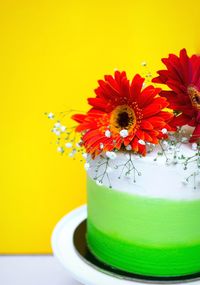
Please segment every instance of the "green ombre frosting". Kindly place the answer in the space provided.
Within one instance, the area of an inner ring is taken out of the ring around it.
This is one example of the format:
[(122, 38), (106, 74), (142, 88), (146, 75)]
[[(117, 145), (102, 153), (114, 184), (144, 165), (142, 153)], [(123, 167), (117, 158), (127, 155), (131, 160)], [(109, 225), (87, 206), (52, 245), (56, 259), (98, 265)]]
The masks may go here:
[(87, 232), (87, 239), (88, 245), (93, 254), (100, 260), (107, 264), (119, 269), (129, 272), (146, 275), (157, 276), (177, 276), (195, 273), (200, 271), (200, 200), (175, 200), (164, 198), (155, 198), (122, 192), (105, 187), (96, 185), (95, 181), (88, 177), (87, 187), (88, 193), (88, 209)]

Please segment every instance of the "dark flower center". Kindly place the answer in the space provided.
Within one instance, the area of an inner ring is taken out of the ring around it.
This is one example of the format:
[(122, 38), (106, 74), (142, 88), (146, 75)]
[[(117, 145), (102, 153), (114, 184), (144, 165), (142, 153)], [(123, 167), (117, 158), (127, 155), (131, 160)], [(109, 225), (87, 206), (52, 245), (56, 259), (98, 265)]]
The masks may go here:
[(117, 123), (120, 127), (124, 128), (128, 127), (131, 122), (132, 125), (133, 120), (133, 116), (129, 117), (129, 114), (128, 113), (123, 111), (124, 112), (119, 113), (117, 119)]
[(198, 89), (192, 86), (189, 86), (188, 88), (188, 92), (192, 105), (196, 110), (200, 111), (200, 91), (196, 90)]
[(137, 119), (135, 111), (130, 107), (127, 105), (119, 105), (112, 111), (110, 119), (110, 127), (112, 132), (115, 133), (119, 133), (122, 129), (126, 129), (130, 131), (134, 129), (137, 123)]
[(196, 95), (194, 99), (196, 103), (196, 104), (200, 104), (200, 96)]

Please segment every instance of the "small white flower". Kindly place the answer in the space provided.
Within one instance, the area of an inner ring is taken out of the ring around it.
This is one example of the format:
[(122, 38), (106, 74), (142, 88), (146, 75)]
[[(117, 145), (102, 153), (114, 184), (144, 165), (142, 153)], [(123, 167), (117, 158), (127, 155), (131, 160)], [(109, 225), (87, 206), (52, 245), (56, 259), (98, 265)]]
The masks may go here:
[(83, 158), (87, 159), (87, 155), (88, 157), (87, 153), (84, 153), (82, 154)]
[(57, 147), (57, 151), (60, 153), (64, 153), (64, 151), (63, 147), (59, 147), (61, 146)]
[(98, 186), (102, 186), (104, 184), (102, 182), (97, 180), (96, 183)]
[(141, 62), (141, 66), (145, 67), (146, 65), (147, 67), (147, 63), (148, 62), (145, 61)]
[(146, 77), (150, 77), (148, 78), (152, 77), (152, 75), (150, 72), (146, 74)]
[(164, 128), (160, 131), (164, 134), (167, 134), (168, 132), (169, 131), (165, 128)]
[(125, 173), (124, 177), (128, 179), (131, 179), (132, 177), (131, 172), (126, 172), (128, 173)]
[(86, 162), (84, 165), (84, 167), (86, 171), (90, 168), (90, 164)]
[(75, 157), (74, 156), (76, 152), (75, 148), (74, 150), (71, 150), (73, 151), (68, 154), (70, 158), (71, 157)]
[(187, 143), (188, 142), (188, 138), (186, 137), (182, 137), (181, 140), (182, 143)]
[(56, 134), (54, 135), (60, 136), (61, 133), (60, 132), (58, 129), (55, 129), (53, 132)]
[(168, 165), (168, 166), (172, 164), (173, 162), (173, 160), (169, 158), (166, 160), (166, 165)]
[(173, 158), (172, 162), (175, 166), (178, 162), (178, 159), (177, 158)]
[(110, 151), (106, 151), (106, 156), (111, 159), (113, 160), (116, 159), (117, 156), (115, 152)]
[(192, 150), (196, 151), (198, 146), (197, 147), (197, 143), (192, 143)]
[(100, 149), (103, 149), (104, 148), (104, 144), (102, 143), (100, 143)]
[(106, 173), (110, 173), (114, 171), (113, 170), (112, 168), (108, 166), (106, 170)]
[(49, 119), (53, 119), (54, 118), (54, 114), (51, 112), (50, 113), (49, 112), (47, 116)]
[(72, 147), (72, 143), (71, 142), (67, 142), (65, 145), (66, 148), (71, 148)]
[(61, 126), (61, 124), (62, 123), (58, 122), (54, 124), (55, 129), (56, 128), (60, 128)]
[(109, 138), (111, 137), (111, 132), (108, 130), (105, 131), (105, 136)]
[(140, 139), (138, 142), (139, 144), (144, 145), (146, 144), (144, 140)]
[(129, 150), (133, 150), (132, 149), (131, 145), (127, 145), (125, 148), (127, 149), (125, 150), (131, 151)]
[(187, 184), (188, 186), (188, 181), (186, 179), (182, 181), (182, 184), (186, 186)]
[(168, 142), (164, 140), (162, 143), (162, 146), (164, 150), (166, 150), (170, 147), (169, 146)]
[(64, 125), (60, 126), (60, 128), (61, 132), (65, 132), (66, 130), (66, 126), (62, 126)]
[(176, 146), (174, 145), (170, 145), (169, 148), (169, 150), (173, 150), (172, 151), (176, 149)]
[(124, 138), (128, 136), (128, 130), (124, 129), (123, 128), (120, 132), (120, 136)]
[(76, 147), (80, 148), (81, 147), (80, 143), (77, 142), (76, 145)]

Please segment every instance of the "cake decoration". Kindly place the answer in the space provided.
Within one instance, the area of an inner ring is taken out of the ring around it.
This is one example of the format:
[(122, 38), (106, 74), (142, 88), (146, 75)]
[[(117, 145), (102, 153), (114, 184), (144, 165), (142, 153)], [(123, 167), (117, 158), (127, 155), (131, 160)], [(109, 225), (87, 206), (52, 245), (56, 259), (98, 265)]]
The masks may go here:
[(127, 147), (132, 149), (133, 153), (138, 153), (142, 155), (146, 155), (146, 143), (158, 144), (159, 140), (166, 136), (162, 130), (170, 130), (168, 123), (173, 116), (170, 112), (163, 111), (169, 104), (165, 98), (158, 95), (162, 89), (151, 86), (143, 88), (144, 78), (137, 74), (130, 83), (124, 71), (123, 72), (115, 71), (114, 77), (110, 75), (106, 75), (104, 80), (99, 80), (99, 87), (95, 90), (96, 98), (89, 98), (88, 101), (92, 108), (88, 111), (86, 115), (78, 114), (73, 115), (72, 118), (80, 124), (75, 130), (79, 132), (85, 131), (82, 137), (86, 152), (91, 154), (93, 158), (103, 152), (123, 149)]
[[(86, 159), (84, 167), (88, 172), (92, 160), (99, 156), (101, 160), (95, 171), (94, 179), (99, 185), (104, 183), (105, 181), (109, 182), (109, 187), (112, 188), (109, 176), (111, 172), (121, 168), (121, 174), (117, 176), (120, 180), (122, 176), (128, 177), (132, 176), (131, 181), (136, 182), (136, 177), (142, 175), (142, 170), (138, 169), (135, 164), (135, 160), (137, 156), (146, 157), (153, 151), (152, 159), (155, 163), (164, 157), (166, 165), (177, 164), (181, 165), (185, 172), (183, 179), (179, 181), (185, 185), (192, 184), (194, 189), (200, 188), (200, 66), (200, 56), (196, 55), (188, 56), (186, 50), (182, 49), (179, 56), (170, 53), (168, 58), (163, 58), (162, 61), (165, 65), (166, 69), (157, 71), (158, 76), (152, 79), (149, 70), (144, 78), (137, 73), (130, 82), (125, 71), (115, 70), (114, 75), (105, 75), (103, 80), (98, 80), (98, 87), (94, 90), (96, 96), (92, 98), (87, 98), (90, 108), (86, 113), (73, 110), (59, 113), (60, 119), (51, 112), (47, 114), (48, 118), (56, 121), (52, 130), (57, 137), (57, 150), (62, 154), (66, 153), (69, 149), (68, 156), (75, 158), (76, 154), (81, 154), (81, 160)], [(68, 128), (60, 122), (68, 116), (79, 124)], [(116, 158), (116, 152), (123, 152), (126, 159), (123, 163), (117, 162), (114, 166), (112, 161)], [(186, 144), (193, 150), (192, 154), (187, 154), (182, 146)], [(147, 67), (147, 63), (143, 61), (142, 66)]]
[[(87, 173), (87, 222), (86, 239), (88, 249), (95, 258), (116, 269), (145, 276), (164, 277), (183, 276), (200, 273), (200, 124), (200, 59), (198, 55), (188, 56), (186, 50), (182, 49), (179, 56), (172, 54), (162, 60), (167, 69), (158, 70), (158, 76), (153, 79), (149, 71), (144, 78), (137, 73), (130, 82), (125, 72), (116, 70), (113, 75), (106, 75), (103, 80), (98, 81), (99, 86), (95, 90), (96, 96), (87, 100), (91, 108), (86, 112), (71, 110), (59, 113), (59, 118), (52, 113), (47, 113), (48, 118), (54, 121), (52, 131), (57, 137), (56, 141), (58, 150), (62, 155), (66, 153), (71, 157), (80, 157), (85, 160), (84, 166)], [(64, 123), (67, 117), (73, 118), (77, 125), (70, 126)], [(146, 68), (147, 64), (143, 61), (142, 65)]]
[(153, 79), (153, 82), (161, 84), (164, 84), (170, 88), (170, 90), (162, 90), (159, 95), (167, 98), (169, 103), (169, 107), (173, 110), (176, 115), (171, 122), (175, 127), (179, 126), (188, 125), (194, 127), (193, 135), (190, 139), (190, 142), (196, 142), (200, 137), (200, 56), (196, 55), (192, 55), (191, 57), (188, 57), (186, 50), (182, 49), (179, 57), (171, 53), (168, 58), (163, 58), (162, 61), (165, 65), (167, 69), (158, 71), (159, 76)]

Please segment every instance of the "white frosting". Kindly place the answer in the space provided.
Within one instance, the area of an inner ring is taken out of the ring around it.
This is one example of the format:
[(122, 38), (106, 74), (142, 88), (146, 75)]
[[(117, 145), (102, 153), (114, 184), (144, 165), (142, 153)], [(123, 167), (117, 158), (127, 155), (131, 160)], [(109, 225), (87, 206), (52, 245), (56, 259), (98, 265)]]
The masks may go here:
[[(135, 173), (135, 182), (133, 182), (134, 177), (134, 173), (132, 170), (131, 175), (125, 175), (125, 172), (129, 169), (125, 167), (120, 179), (118, 178), (122, 171), (123, 166), (118, 166), (125, 164), (129, 158), (131, 152), (116, 152), (116, 159), (109, 159), (108, 176), (105, 173), (102, 184), (108, 187), (111, 182), (112, 187), (111, 191), (116, 191), (127, 192), (133, 194), (142, 195), (150, 197), (165, 198), (174, 200), (189, 200), (200, 199), (200, 175), (196, 175), (196, 181), (194, 181), (194, 176), (191, 176), (187, 184), (185, 179), (198, 170), (196, 161), (189, 163), (186, 171), (184, 168), (183, 160), (178, 159), (178, 163), (174, 163), (174, 150), (165, 152), (169, 160), (166, 164), (166, 159), (165, 155), (157, 155), (158, 151), (160, 151), (160, 147), (157, 146), (152, 152), (143, 157), (137, 155), (131, 154), (131, 158), (134, 166), (137, 170)], [(182, 144), (177, 153), (177, 157), (183, 155), (186, 157), (192, 157), (196, 152), (192, 148), (191, 144)], [(96, 159), (89, 162), (90, 166), (88, 170), (88, 173), (91, 178), (95, 178), (96, 174), (97, 166), (107, 160), (97, 157)], [(98, 175), (101, 175), (105, 170), (105, 163), (99, 167)], [(137, 171), (141, 173), (140, 177), (137, 173)], [(195, 185), (197, 189), (193, 189)], [(156, 161), (153, 160), (157, 157)], [(102, 177), (100, 176), (97, 181)], [(108, 179), (109, 175), (110, 183)]]

